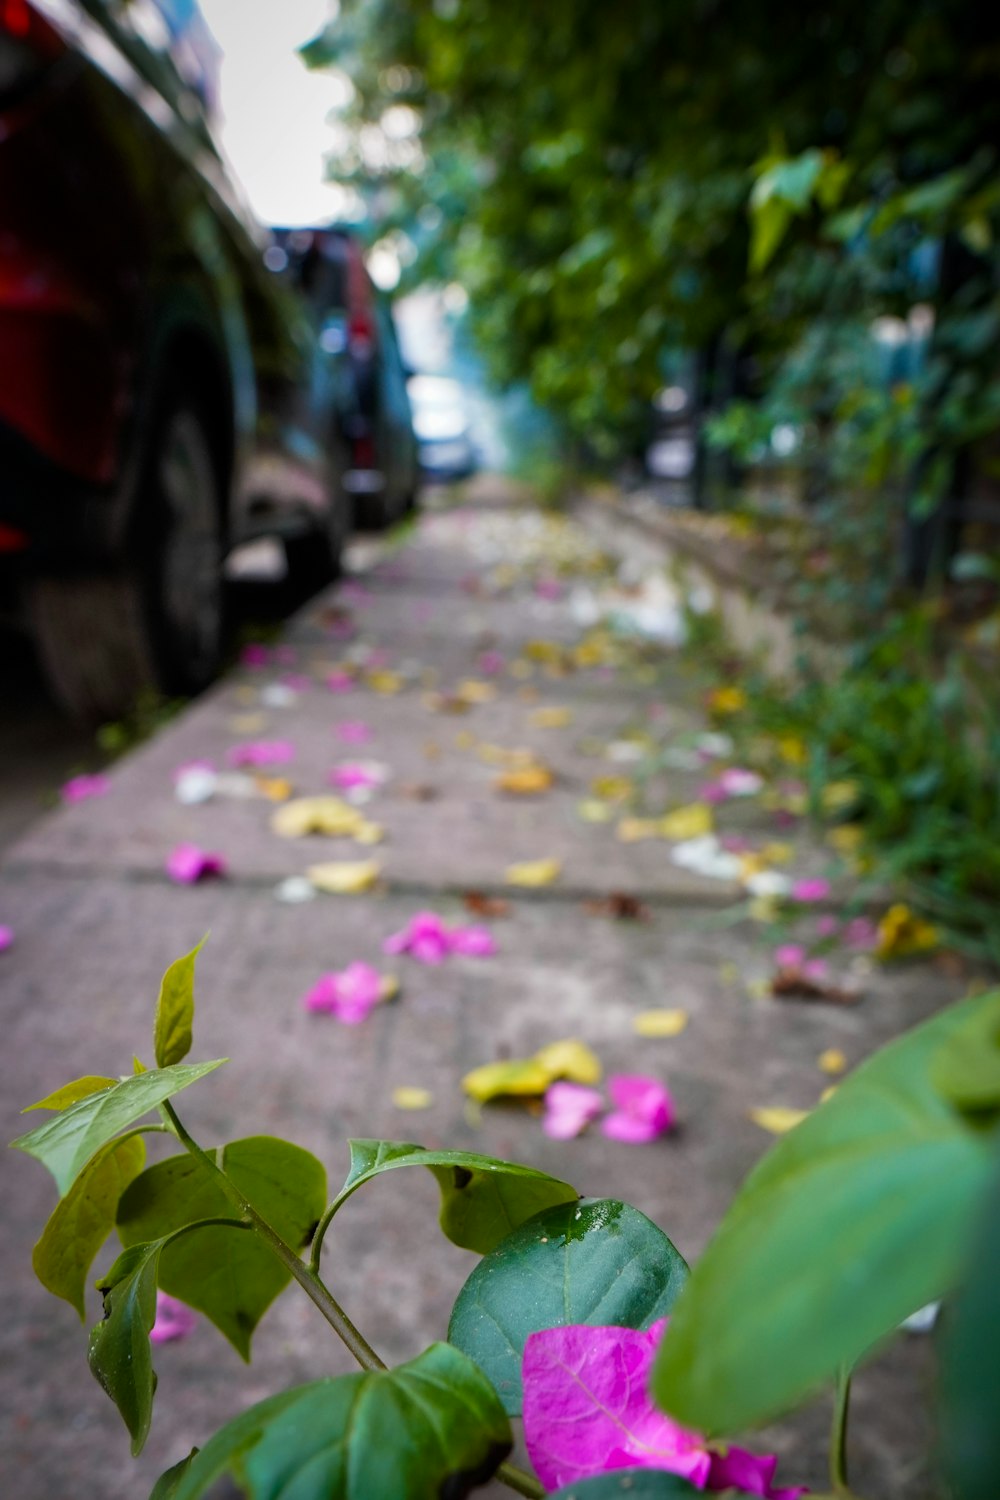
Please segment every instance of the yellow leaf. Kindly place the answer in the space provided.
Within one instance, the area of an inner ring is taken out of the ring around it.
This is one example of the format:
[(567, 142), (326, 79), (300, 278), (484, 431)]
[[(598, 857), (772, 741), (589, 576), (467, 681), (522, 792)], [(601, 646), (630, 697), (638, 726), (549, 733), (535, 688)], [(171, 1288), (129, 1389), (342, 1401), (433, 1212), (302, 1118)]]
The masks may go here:
[(777, 1135), (783, 1134), (792, 1129), (808, 1116), (810, 1111), (780, 1106), (771, 1106), (749, 1110), (749, 1118), (769, 1133)]
[(710, 711), (718, 715), (728, 715), (737, 713), (743, 710), (747, 704), (747, 697), (744, 691), (737, 687), (719, 687), (711, 692), (708, 697), (708, 706)]
[(400, 983), (398, 977), (394, 975), (389, 974), (381, 976), (379, 995), (379, 1002), (386, 1003), (393, 1000), (398, 996), (400, 989)]
[(532, 712), (530, 716), (530, 721), (535, 727), (552, 729), (566, 727), (572, 722), (573, 713), (569, 707), (540, 707)]
[(703, 803), (693, 803), (677, 809), (658, 820), (660, 835), (670, 840), (681, 841), (702, 836), (711, 832), (713, 828), (713, 815), (710, 805)]
[(829, 830), (826, 835), (826, 842), (841, 854), (846, 855), (854, 854), (858, 850), (864, 839), (864, 831), (861, 825), (848, 823)]
[(561, 861), (551, 858), (544, 858), (534, 861), (516, 863), (508, 866), (505, 877), (507, 884), (524, 887), (542, 887), (555, 883), (561, 872)]
[(391, 1097), (393, 1105), (397, 1108), (407, 1110), (419, 1110), (429, 1108), (433, 1103), (433, 1094), (427, 1089), (415, 1086), (400, 1086), (393, 1090)]
[(552, 787), (554, 779), (553, 774), (545, 765), (536, 764), (522, 769), (505, 771), (494, 783), (497, 790), (518, 795), (535, 795), (547, 791)]
[(617, 826), (616, 835), (620, 841), (628, 843), (642, 841), (660, 836), (659, 820), (654, 819), (629, 817), (621, 820)]
[(904, 958), (932, 950), (939, 945), (939, 933), (933, 925), (918, 916), (905, 904), (899, 902), (889, 908), (878, 924), (878, 942), (875, 954), (881, 959)]
[(254, 778), (256, 789), (267, 799), (272, 801), (281, 802), (288, 800), (292, 796), (293, 788), (291, 782), (284, 778), (274, 778), (262, 776), (258, 776)]
[(818, 1058), (818, 1065), (821, 1071), (832, 1076), (842, 1073), (847, 1068), (847, 1060), (845, 1054), (839, 1049), (831, 1048), (823, 1051)]
[(310, 866), (306, 872), (307, 877), (316, 888), (324, 892), (334, 894), (356, 894), (371, 890), (378, 881), (381, 871), (379, 863), (373, 860), (354, 862), (331, 862)]
[(611, 801), (619, 801), (627, 799), (633, 793), (634, 785), (631, 779), (621, 776), (601, 776), (594, 779), (591, 783), (590, 789), (594, 796), (601, 799)]
[(577, 813), (582, 820), (589, 823), (604, 823), (610, 821), (615, 815), (615, 811), (612, 805), (598, 799), (585, 799), (577, 804)]
[(543, 1066), (533, 1059), (505, 1061), (484, 1065), (471, 1071), (462, 1080), (462, 1087), (467, 1094), (481, 1102), (504, 1096), (538, 1097), (544, 1094), (551, 1080), (551, 1075)]
[(632, 1020), (632, 1028), (639, 1035), (646, 1038), (672, 1038), (683, 1032), (688, 1023), (688, 1013), (681, 1009), (650, 1009), (636, 1014)]
[(497, 697), (497, 689), (492, 683), (472, 679), (462, 681), (458, 687), (456, 695), (468, 704), (475, 704), (489, 702)]
[(808, 759), (808, 748), (805, 742), (801, 737), (792, 735), (781, 736), (777, 741), (778, 753), (785, 762), (794, 766), (803, 766)]
[(550, 1081), (560, 1078), (583, 1084), (595, 1084), (601, 1079), (602, 1070), (600, 1062), (591, 1049), (576, 1039), (565, 1039), (547, 1045), (538, 1051), (533, 1060), (548, 1071)]
[(367, 685), (379, 694), (392, 695), (401, 691), (404, 685), (402, 677), (390, 671), (380, 670), (367, 674), (366, 679)]
[(379, 843), (384, 833), (380, 826), (370, 821), (355, 807), (333, 795), (323, 794), (287, 802), (273, 813), (270, 827), (279, 836), (285, 838), (297, 838), (316, 833), (331, 837), (350, 837), (363, 844)]

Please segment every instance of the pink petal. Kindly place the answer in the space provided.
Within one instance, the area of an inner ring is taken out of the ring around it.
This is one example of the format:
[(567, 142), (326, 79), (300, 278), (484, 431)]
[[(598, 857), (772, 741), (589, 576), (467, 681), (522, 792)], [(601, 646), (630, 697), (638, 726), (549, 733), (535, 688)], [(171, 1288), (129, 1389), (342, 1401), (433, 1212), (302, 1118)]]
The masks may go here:
[(802, 964), (802, 972), (805, 977), (815, 982), (819, 982), (825, 979), (829, 973), (829, 963), (821, 957), (808, 959)]
[(281, 683), (285, 686), (297, 692), (308, 691), (313, 685), (313, 679), (307, 675), (300, 673), (290, 673), (282, 676)]
[(215, 774), (216, 768), (212, 761), (203, 759), (185, 762), (176, 767), (173, 773), (174, 781), (178, 780), (193, 772), (203, 772)]
[(206, 852), (193, 843), (181, 843), (171, 852), (166, 861), (165, 868), (169, 877), (177, 883), (191, 884), (207, 877), (226, 875), (226, 861), (220, 854)]
[(70, 779), (61, 789), (62, 800), (71, 804), (92, 798), (106, 795), (111, 789), (110, 779), (105, 775), (98, 773), (94, 774), (83, 774)]
[(326, 675), (326, 686), (330, 691), (339, 693), (351, 690), (355, 685), (353, 676), (345, 671), (338, 670)]
[(343, 721), (334, 726), (334, 734), (345, 743), (359, 744), (367, 742), (372, 736), (372, 730), (368, 724), (359, 720)]
[(495, 955), (498, 951), (496, 942), (491, 932), (485, 927), (472, 925), (454, 928), (449, 935), (449, 946), (453, 952), (466, 956), (482, 957)]
[(755, 772), (739, 767), (733, 767), (722, 771), (718, 779), (727, 796), (734, 797), (749, 796), (754, 795), (763, 788), (763, 778)]
[(182, 1339), (191, 1333), (197, 1325), (197, 1316), (187, 1305), (159, 1290), (157, 1290), (156, 1317), (149, 1335), (151, 1342), (161, 1344)]
[(795, 944), (785, 944), (776, 948), (773, 955), (775, 964), (779, 969), (788, 969), (800, 967), (806, 959), (806, 950), (803, 946)]
[(816, 930), (818, 935), (823, 938), (829, 938), (835, 936), (839, 930), (839, 922), (837, 918), (830, 914), (826, 914), (819, 917), (816, 922)]
[(717, 1491), (733, 1488), (742, 1495), (764, 1497), (764, 1500), (796, 1500), (808, 1492), (806, 1487), (774, 1488), (772, 1484), (778, 1461), (775, 1455), (757, 1455), (731, 1445), (726, 1454), (712, 1453), (707, 1489)]
[(268, 647), (260, 643), (249, 643), (242, 648), (240, 655), (240, 663), (246, 666), (257, 667), (266, 665), (270, 659), (270, 651)]
[(542, 1484), (550, 1490), (602, 1472), (625, 1467), (651, 1467), (682, 1475), (701, 1489), (706, 1481), (712, 1461), (700, 1435), (682, 1428), (653, 1406), (645, 1389), (663, 1322), (646, 1331), (573, 1325), (532, 1333), (526, 1342), (522, 1364), (524, 1433), (529, 1455)]
[(729, 795), (720, 781), (704, 783), (699, 789), (698, 799), (713, 806), (726, 801)]
[(611, 1075), (608, 1080), (608, 1090), (616, 1109), (601, 1122), (601, 1132), (610, 1138), (629, 1143), (646, 1143), (669, 1131), (675, 1121), (675, 1108), (669, 1092), (657, 1079), (644, 1075)]
[(419, 962), (431, 965), (438, 965), (447, 957), (450, 949), (447, 939), (430, 934), (412, 937), (407, 948), (411, 956)]
[(505, 666), (505, 658), (497, 651), (485, 651), (479, 655), (477, 664), (480, 671), (486, 676), (497, 675), (503, 671)]
[(793, 901), (800, 903), (813, 903), (827, 899), (831, 892), (831, 883), (827, 880), (822, 878), (802, 879), (793, 885), (790, 894)]
[(541, 1127), (552, 1139), (569, 1139), (580, 1135), (589, 1123), (602, 1113), (605, 1106), (600, 1091), (567, 1081), (552, 1083), (544, 1095), (545, 1112)]
[(329, 772), (327, 778), (330, 784), (341, 789), (368, 788), (378, 786), (382, 778), (369, 768), (359, 763), (343, 763)]
[(0, 926), (0, 952), (6, 951), (12, 946), (14, 939), (13, 929), (8, 926)]
[(316, 983), (303, 997), (301, 1002), (304, 1009), (312, 1013), (332, 1013), (333, 1009), (335, 990), (334, 986), (335, 975), (331, 973), (323, 974)]
[(866, 917), (861, 917), (850, 920), (845, 929), (845, 942), (852, 948), (864, 950), (876, 948), (878, 941), (878, 930), (876, 924)]
[(246, 743), (229, 748), (226, 758), (228, 764), (235, 767), (247, 765), (255, 766), (278, 765), (293, 760), (295, 752), (293, 744), (288, 741), (258, 741)]

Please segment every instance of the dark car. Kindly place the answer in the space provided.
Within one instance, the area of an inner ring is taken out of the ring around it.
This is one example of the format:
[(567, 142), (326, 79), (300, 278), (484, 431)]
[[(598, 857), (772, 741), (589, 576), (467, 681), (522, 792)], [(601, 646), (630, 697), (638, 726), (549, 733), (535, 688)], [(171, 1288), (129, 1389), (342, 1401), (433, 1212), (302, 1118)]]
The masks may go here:
[(354, 501), (354, 519), (359, 526), (377, 530), (391, 524), (415, 507), (419, 467), (405, 371), (389, 304), (373, 285), (366, 269), (361, 242), (349, 230), (336, 226), (273, 230), (274, 246), (267, 261), (297, 288), (311, 313), (317, 345), (327, 357), (341, 360), (345, 378), (343, 428), (346, 467), (343, 484)]
[(0, 0), (0, 553), (7, 599), (18, 593), (56, 692), (77, 713), (93, 716), (117, 713), (146, 684), (172, 694), (198, 691), (217, 671), (223, 648), (225, 554), (233, 545), (266, 533), (283, 536), (291, 561), (317, 583), (335, 574), (350, 518), (336, 371), (327, 371), (302, 302), (263, 265), (267, 237), (245, 208), (214, 145), (206, 105), (212, 98), (210, 68), (169, 20), (176, 7), (159, 0)]

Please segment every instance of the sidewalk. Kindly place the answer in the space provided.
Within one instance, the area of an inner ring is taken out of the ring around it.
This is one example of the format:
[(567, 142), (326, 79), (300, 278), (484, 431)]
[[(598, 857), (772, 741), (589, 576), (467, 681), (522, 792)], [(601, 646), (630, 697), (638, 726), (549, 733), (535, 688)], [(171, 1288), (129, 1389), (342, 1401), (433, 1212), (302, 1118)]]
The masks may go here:
[[(485, 486), (465, 510), (427, 516), (401, 548), (300, 613), (264, 666), (244, 665), (113, 771), (108, 795), (63, 808), (35, 824), (0, 866), (0, 918), (17, 936), (0, 963), (5, 1042), (1, 1063), (8, 1140), (26, 1128), (16, 1111), (75, 1075), (129, 1071), (134, 1051), (149, 1059), (152, 1013), (162, 970), (211, 930), (198, 970), (194, 1059), (228, 1055), (230, 1064), (184, 1096), (178, 1109), (204, 1144), (265, 1132), (287, 1135), (322, 1158), (335, 1188), (346, 1170), (346, 1136), (377, 1136), (474, 1149), (536, 1164), (594, 1196), (622, 1196), (655, 1219), (690, 1260), (697, 1256), (739, 1182), (771, 1140), (747, 1115), (756, 1106), (811, 1107), (829, 1081), (816, 1065), (823, 1049), (839, 1047), (853, 1066), (881, 1043), (959, 995), (961, 985), (925, 967), (873, 972), (858, 1006), (784, 1003), (758, 997), (770, 950), (756, 923), (723, 923), (740, 889), (680, 870), (662, 838), (630, 843), (579, 814), (597, 778), (636, 774), (626, 746), (639, 730), (683, 745), (705, 728), (701, 687), (670, 652), (606, 645), (574, 658), (588, 599), (601, 590), (587, 533), (504, 506), (502, 493)], [(140, 1461), (130, 1460), (125, 1427), (86, 1369), (85, 1338), (72, 1312), (32, 1280), (30, 1249), (55, 1201), (47, 1173), (20, 1153), (6, 1153), (1, 1338), (8, 1488), (23, 1500), (145, 1497), (157, 1475), (242, 1407), (283, 1386), (351, 1366), (303, 1296), (289, 1289), (260, 1325), (249, 1369), (204, 1321), (186, 1341), (156, 1351), (159, 1384), (151, 1438)], [(395, 1363), (445, 1335), (449, 1305), (475, 1261), (436, 1231), (436, 1189), (428, 1173), (398, 1173), (359, 1192), (336, 1222), (324, 1264), (329, 1284), (381, 1355)], [(545, 1137), (537, 1115), (519, 1106), (469, 1107), (459, 1079), (478, 1063), (525, 1055), (566, 1036), (592, 1046), (608, 1072), (652, 1072), (670, 1085), (681, 1122), (677, 1133), (642, 1148), (590, 1134), (565, 1143)], [(173, 794), (175, 768), (200, 759), (222, 765), (235, 744), (288, 740), (295, 758), (266, 772), (292, 781), (296, 795), (328, 792), (327, 773), (337, 762), (380, 761), (390, 775), (361, 811), (385, 827), (383, 843), (278, 838), (270, 826), (278, 804), (256, 795), (182, 806)], [(930, 1500), (924, 1391), (932, 1368), (926, 1340), (907, 1336), (857, 1380), (852, 1471), (858, 1492), (893, 1500)], [(510, 912), (487, 922), (500, 950), (494, 958), (455, 957), (436, 969), (382, 954), (382, 941), (422, 908), (470, 922), (462, 892), (502, 893)], [(353, 1028), (303, 1011), (299, 1000), (322, 973), (358, 959), (394, 971), (401, 996)], [(781, 1454), (784, 1481), (823, 1487), (828, 1408), (822, 1402), (759, 1440)], [(274, 889), (321, 861), (375, 858), (382, 870), (376, 891), (289, 904)], [(498, 792), (498, 749), (531, 749), (555, 773), (552, 789), (533, 797)], [(225, 855), (228, 878), (187, 887), (168, 882), (163, 862), (185, 840)], [(651, 806), (690, 804), (706, 773), (659, 766), (646, 789)], [(634, 1014), (656, 1006), (687, 1010), (688, 1027), (672, 1040), (644, 1040), (631, 1028)], [(505, 886), (511, 863), (558, 859), (559, 879), (536, 890)], [(753, 844), (773, 838), (773, 817), (747, 797), (730, 821)], [(606, 897), (637, 897), (649, 920), (619, 921), (592, 906)], [(402, 1085), (428, 1090), (433, 1102), (419, 1113), (395, 1107), (391, 1094)], [(794, 871), (809, 874), (821, 855), (797, 832)], [(362, 680), (342, 693), (325, 685), (346, 661)], [(348, 744), (333, 732), (344, 721), (367, 725), (371, 739)], [(554, 546), (580, 582), (542, 566)], [(632, 572), (656, 567), (653, 554), (631, 555)]]

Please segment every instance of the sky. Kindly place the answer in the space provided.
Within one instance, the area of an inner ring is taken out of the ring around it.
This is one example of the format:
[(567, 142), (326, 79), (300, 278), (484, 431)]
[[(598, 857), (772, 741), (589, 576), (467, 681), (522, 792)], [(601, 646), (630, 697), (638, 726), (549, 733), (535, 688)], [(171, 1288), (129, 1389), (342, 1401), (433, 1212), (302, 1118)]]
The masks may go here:
[(223, 51), (221, 81), (222, 143), (258, 217), (273, 225), (301, 225), (325, 221), (342, 215), (345, 195), (334, 184), (324, 183), (324, 152), (332, 142), (326, 116), (343, 101), (343, 85), (336, 76), (308, 71), (297, 57), (294, 49), (314, 36), (333, 14), (337, 0), (200, 0), (201, 11)]

